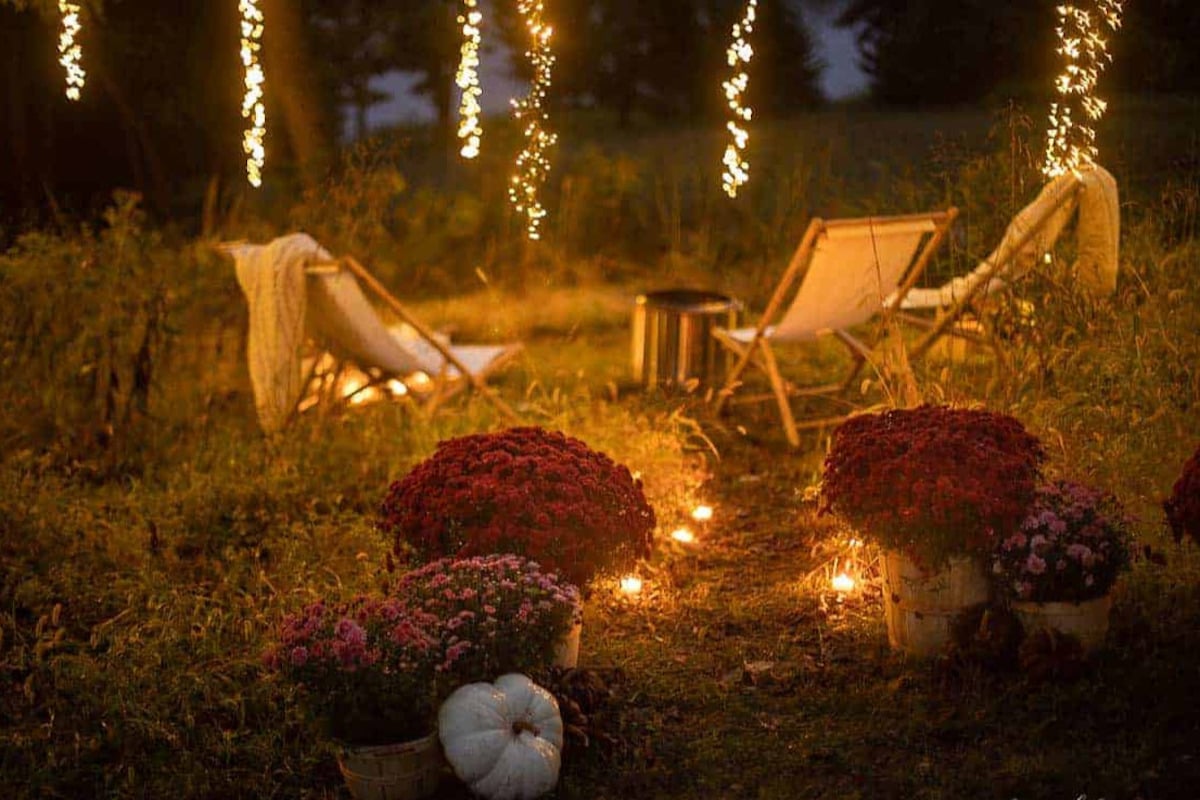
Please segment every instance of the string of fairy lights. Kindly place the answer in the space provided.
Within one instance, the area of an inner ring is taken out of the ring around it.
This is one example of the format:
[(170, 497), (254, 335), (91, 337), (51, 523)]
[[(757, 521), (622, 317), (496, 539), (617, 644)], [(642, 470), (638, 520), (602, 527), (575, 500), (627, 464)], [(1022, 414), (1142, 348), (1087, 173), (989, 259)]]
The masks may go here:
[(518, 0), (517, 6), (532, 41), (526, 54), (535, 70), (528, 94), (519, 100), (512, 100), (512, 115), (518, 123), (524, 122), (525, 147), (517, 157), (515, 171), (510, 180), (509, 197), (517, 213), (525, 216), (527, 237), (532, 240), (540, 239), (540, 225), (547, 212), (539, 200), (539, 191), (549, 174), (550, 166), (548, 151), (557, 142), (557, 136), (546, 127), (548, 116), (545, 107), (546, 92), (551, 84), (551, 73), (555, 58), (550, 48), (552, 29), (544, 20), (544, 0)]
[[(1057, 6), (1058, 53), (1066, 62), (1055, 83), (1058, 98), (1051, 104), (1043, 173), (1050, 179), (1094, 162), (1097, 156), (1094, 125), (1102, 118), (1108, 104), (1094, 93), (1101, 74), (1111, 59), (1104, 33), (1120, 29), (1124, 0), (1095, 0), (1091, 11), (1069, 3)], [(533, 66), (533, 78), (527, 95), (511, 102), (513, 118), (523, 126), (524, 147), (517, 157), (508, 195), (517, 213), (525, 218), (527, 237), (536, 241), (546, 212), (539, 193), (551, 170), (549, 152), (558, 136), (549, 129), (545, 102), (555, 58), (549, 46), (553, 31), (544, 18), (545, 0), (517, 0), (517, 7), (531, 40), (525, 55)], [(733, 73), (721, 84), (732, 117), (725, 126), (732, 139), (724, 150), (722, 184), (727, 196), (736, 198), (739, 188), (748, 182), (750, 166), (745, 154), (753, 111), (744, 101), (749, 84), (748, 66), (754, 54), (750, 41), (757, 19), (758, 0), (747, 0), (741, 19), (732, 26), (726, 62)], [(259, 59), (265, 23), (259, 0), (240, 0), (240, 54), (244, 69), (243, 117), (248, 123), (243, 135), (247, 180), (253, 187), (261, 186), (265, 161), (266, 115), (264, 100), (265, 76)], [(464, 0), (457, 19), (463, 36), (455, 81), (461, 91), (458, 133), (462, 158), (473, 159), (480, 153), (483, 130), (481, 119), (480, 47), (483, 17), (478, 0)], [(86, 80), (79, 37), (82, 27), (80, 3), (58, 0), (61, 27), (58, 45), (59, 61), (65, 72), (65, 94), (71, 101), (79, 100)]]
[(65, 70), (66, 80), (65, 94), (69, 100), (78, 101), (81, 96), (81, 91), (85, 84), (86, 73), (81, 64), (82, 50), (77, 38), (82, 28), (80, 16), (81, 8), (79, 4), (60, 0), (58, 5), (62, 20), (58, 47), (59, 53), (59, 62)]
[(239, 9), (241, 16), (241, 41), (240, 54), (244, 69), (244, 81), (245, 91), (242, 104), (242, 116), (249, 124), (243, 135), (243, 150), (247, 158), (246, 165), (247, 180), (254, 188), (262, 185), (262, 172), (265, 161), (266, 112), (263, 100), (265, 77), (259, 59), (264, 29), (264, 16), (256, 0), (240, 0)]
[(456, 76), (456, 84), (461, 90), (459, 113), (460, 121), (457, 134), (462, 143), (460, 153), (464, 159), (472, 159), (479, 155), (483, 131), (480, 119), (482, 111), (480, 100), (482, 90), (479, 78), (482, 15), (477, 0), (464, 0), (463, 11), (457, 18), (463, 37), (460, 53), (460, 60)]
[(1069, 3), (1057, 7), (1058, 23), (1056, 30), (1059, 42), (1057, 51), (1065, 60), (1064, 70), (1054, 82), (1059, 99), (1051, 104), (1045, 159), (1042, 171), (1049, 178), (1076, 171), (1082, 166), (1094, 163), (1097, 156), (1094, 125), (1103, 115), (1107, 106), (1106, 102), (1094, 94), (1100, 75), (1112, 58), (1102, 33), (1106, 29), (1114, 32), (1120, 28), (1123, 0), (1097, 0), (1093, 14)]
[(739, 187), (749, 181), (749, 164), (744, 154), (749, 138), (749, 131), (745, 126), (751, 121), (753, 112), (749, 106), (743, 104), (743, 98), (749, 83), (749, 76), (746, 69), (753, 55), (753, 50), (747, 38), (753, 33), (757, 10), (757, 0), (748, 0), (742, 19), (734, 24), (731, 31), (732, 41), (726, 53), (728, 66), (733, 70), (733, 75), (722, 84), (732, 117), (727, 123), (726, 127), (733, 140), (726, 148), (722, 161), (725, 168), (722, 177), (723, 188), (730, 198), (736, 198)]

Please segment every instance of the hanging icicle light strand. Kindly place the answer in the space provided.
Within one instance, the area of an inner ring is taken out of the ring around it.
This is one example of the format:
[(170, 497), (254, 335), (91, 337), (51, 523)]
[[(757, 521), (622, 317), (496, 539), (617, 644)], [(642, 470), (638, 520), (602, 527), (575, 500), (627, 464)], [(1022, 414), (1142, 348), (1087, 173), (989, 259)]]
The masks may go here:
[(1111, 58), (1106, 41), (1099, 33), (1106, 27), (1114, 32), (1120, 28), (1123, 0), (1097, 0), (1094, 14), (1068, 3), (1056, 8), (1059, 23), (1056, 29), (1059, 42), (1057, 51), (1065, 61), (1063, 72), (1056, 78), (1055, 87), (1060, 99), (1051, 104), (1043, 173), (1049, 178), (1076, 171), (1082, 166), (1094, 163), (1098, 154), (1093, 126), (1104, 114), (1107, 104), (1094, 93), (1101, 74)]
[(77, 38), (82, 26), (80, 18), (81, 8), (79, 4), (59, 0), (58, 6), (62, 17), (62, 27), (59, 40), (59, 62), (66, 71), (66, 97), (73, 101), (79, 101), (86, 77), (86, 73), (81, 65), (82, 49)]
[(510, 181), (509, 197), (516, 211), (525, 217), (528, 239), (535, 240), (540, 239), (540, 224), (547, 213), (539, 200), (539, 190), (548, 176), (550, 165), (548, 151), (557, 142), (557, 136), (546, 128), (548, 116), (545, 110), (546, 93), (551, 83), (551, 72), (555, 59), (549, 47), (553, 29), (543, 21), (544, 5), (543, 0), (518, 0), (517, 6), (532, 40), (526, 54), (535, 69), (528, 95), (512, 102), (513, 116), (516, 121), (523, 124), (525, 147), (516, 159), (515, 172)]
[(756, 18), (757, 0), (748, 0), (742, 19), (732, 27), (732, 42), (727, 50), (727, 64), (733, 71), (733, 76), (722, 84), (728, 104), (733, 117), (726, 126), (734, 140), (726, 147), (723, 159), (725, 169), (722, 176), (723, 188), (730, 198), (736, 198), (739, 187), (749, 181), (749, 164), (743, 154), (748, 142), (749, 133), (746, 127), (752, 118), (752, 108), (743, 105), (742, 99), (748, 87), (749, 79), (746, 69), (753, 55), (753, 50), (747, 39), (753, 31)]
[(240, 53), (244, 69), (245, 91), (242, 106), (242, 116), (250, 123), (243, 135), (243, 149), (247, 158), (246, 169), (248, 182), (254, 187), (260, 187), (262, 183), (262, 172), (265, 161), (266, 114), (263, 100), (265, 76), (259, 58), (264, 27), (264, 17), (255, 0), (239, 0), (239, 8), (241, 15), (241, 46)]
[(480, 99), (482, 92), (479, 78), (482, 13), (478, 8), (478, 0), (464, 0), (464, 9), (457, 19), (461, 27), (463, 39), (460, 51), (460, 60), (455, 82), (461, 91), (459, 114), (460, 121), (457, 134), (462, 143), (459, 154), (466, 159), (473, 159), (479, 155), (483, 131), (480, 121), (481, 111)]

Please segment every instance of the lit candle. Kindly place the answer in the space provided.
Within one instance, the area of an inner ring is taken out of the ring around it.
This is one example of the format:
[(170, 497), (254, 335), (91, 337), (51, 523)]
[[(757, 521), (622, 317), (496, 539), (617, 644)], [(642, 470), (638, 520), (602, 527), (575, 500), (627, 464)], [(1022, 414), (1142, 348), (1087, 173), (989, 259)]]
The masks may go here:
[(831, 583), (834, 590), (840, 593), (847, 593), (853, 591), (856, 585), (855, 580), (845, 572), (841, 572), (833, 577)]
[(692, 531), (686, 527), (679, 527), (671, 533), (671, 537), (676, 541), (681, 543), (688, 544), (695, 542), (695, 537)]
[(635, 575), (628, 575), (621, 578), (620, 583), (620, 587), (623, 592), (633, 595), (640, 593), (643, 587), (643, 582), (641, 578)]
[(712, 519), (713, 515), (713, 507), (706, 505), (697, 505), (691, 513), (692, 518), (699, 522), (706, 522)]

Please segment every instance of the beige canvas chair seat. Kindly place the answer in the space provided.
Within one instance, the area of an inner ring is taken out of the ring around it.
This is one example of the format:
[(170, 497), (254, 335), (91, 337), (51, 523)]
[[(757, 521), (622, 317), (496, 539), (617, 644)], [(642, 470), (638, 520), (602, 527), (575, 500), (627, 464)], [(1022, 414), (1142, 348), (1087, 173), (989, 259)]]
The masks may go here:
[(911, 356), (919, 359), (938, 339), (948, 334), (975, 341), (986, 341), (977, 325), (963, 325), (969, 316), (978, 318), (982, 301), (1036, 269), (1053, 249), (1077, 211), (1077, 252), (1073, 273), (1081, 288), (1098, 297), (1115, 291), (1119, 253), (1119, 199), (1116, 181), (1109, 172), (1095, 164), (1077, 173), (1065, 173), (1046, 184), (1035, 199), (1012, 219), (997, 247), (970, 272), (933, 288), (912, 288), (902, 297), (894, 294), (885, 301), (888, 306), (901, 309), (903, 319), (927, 330), (912, 347)]
[[(315, 368), (329, 360), (313, 357), (304, 362), (299, 349), (306, 336), (339, 361), (350, 361), (376, 381), (398, 381), (429, 410), (466, 388), (475, 388), (513, 420), (517, 415), (486, 385), (487, 377), (514, 359), (523, 349), (519, 342), (496, 345), (456, 345), (422, 325), (354, 258), (335, 259), (307, 234), (291, 234), (264, 245), (235, 243), (220, 248), (235, 258), (239, 280), (251, 309), (248, 354), (259, 419), (265, 431), (279, 430), (284, 425), (311, 386)], [(402, 322), (388, 326), (363, 291), (366, 285)]]
[[(717, 339), (737, 356), (724, 386), (717, 395), (717, 411), (734, 401), (746, 368), (753, 364), (765, 372), (779, 409), (789, 444), (799, 445), (798, 427), (790, 406), (790, 396), (831, 393), (850, 386), (878, 343), (877, 336), (863, 341), (849, 331), (883, 311), (885, 298), (902, 297), (916, 281), (940, 245), (958, 212), (953, 208), (942, 211), (909, 215), (811, 222), (757, 326), (713, 332)], [(852, 362), (848, 374), (838, 382), (816, 386), (798, 387), (782, 379), (773, 349), (775, 345), (811, 342), (830, 334), (848, 348)], [(804, 427), (831, 424), (833, 417), (806, 421)]]

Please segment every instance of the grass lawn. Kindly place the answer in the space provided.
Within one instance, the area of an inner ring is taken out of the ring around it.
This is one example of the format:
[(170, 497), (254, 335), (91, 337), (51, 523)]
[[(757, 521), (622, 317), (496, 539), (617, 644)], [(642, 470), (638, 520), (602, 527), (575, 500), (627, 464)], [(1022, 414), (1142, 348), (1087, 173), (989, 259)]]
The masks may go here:
[[(632, 599), (604, 583), (587, 601), (581, 660), (612, 692), (592, 720), (592, 746), (568, 751), (557, 797), (976, 798), (1035, 800), (1195, 798), (1200, 770), (1200, 552), (1169, 540), (1159, 504), (1200, 439), (1200, 248), (1195, 243), (1196, 172), (1155, 181), (1160, 164), (1121, 139), (1111, 145), (1137, 188), (1124, 204), (1121, 281), (1116, 296), (1092, 305), (1055, 273), (1037, 277), (1014, 290), (1037, 310), (1034, 325), (1010, 323), (1003, 369), (982, 351), (960, 362), (923, 362), (914, 376), (923, 400), (982, 405), (1015, 415), (1046, 444), (1049, 475), (1079, 477), (1116, 492), (1138, 516), (1139, 560), (1117, 589), (1108, 647), (1074, 679), (1038, 679), (1053, 659), (1014, 669), (994, 668), (963, 653), (925, 664), (888, 651), (874, 550), (855, 550), (866, 580), (841, 599), (829, 587), (829, 571), (854, 532), (819, 514), (813, 499), (829, 431), (811, 432), (791, 451), (770, 405), (713, 418), (701, 390), (643, 393), (629, 379), (629, 314), (636, 291), (682, 284), (728, 291), (760, 309), (786, 258), (787, 235), (806, 221), (811, 205), (778, 189), (779, 226), (761, 223), (752, 247), (719, 238), (744, 229), (684, 193), (675, 214), (677, 235), (654, 261), (556, 251), (548, 277), (526, 274), (448, 296), (434, 279), (412, 309), (464, 341), (522, 339), (528, 351), (496, 384), (527, 421), (570, 432), (640, 473), (659, 518), (655, 556), (639, 568), (647, 587)], [(385, 488), (449, 437), (503, 425), (489, 405), (469, 397), (427, 419), (396, 403), (306, 413), (282, 438), (266, 440), (257, 431), (242, 345), (245, 317), (229, 265), (192, 247), (136, 237), (57, 241), (47, 234), (0, 263), (4, 327), (0, 476), (0, 797), (344, 797), (331, 748), (304, 725), (294, 689), (270, 678), (259, 659), (280, 615), (318, 597), (343, 598), (381, 585), (392, 546), (373, 527)], [(157, 340), (116, 343), (130, 319), (153, 320), (154, 306), (108, 302), (165, 275), (188, 300), (160, 350)], [(961, 267), (1004, 222), (1003, 180), (991, 173), (962, 185), (981, 187), (945, 270)], [(116, 415), (104, 403), (132, 385), (115, 358), (143, 347), (160, 355), (147, 405)], [(658, 185), (643, 184), (612, 207), (614, 231), (668, 229), (674, 211), (649, 212)], [(125, 271), (79, 271), (78, 303), (64, 314), (42, 273), (76, 275), (80, 251), (98, 252)], [(859, 195), (831, 180), (851, 153), (841, 140), (806, 179), (853, 211)], [(949, 203), (936, 185), (897, 183), (903, 160), (861, 163), (868, 184), (873, 163), (887, 164), (889, 196)], [(802, 380), (833, 367), (836, 345), (786, 353), (785, 373)], [(717, 509), (690, 546), (668, 536), (700, 500)], [(358, 252), (385, 275), (405, 265), (363, 235)], [(583, 210), (554, 223), (601, 236)], [(671, 143), (650, 138), (629, 152), (654, 153)], [(34, 339), (15, 336), (18, 323), (43, 333)], [(918, 123), (900, 114), (889, 122), (901, 131)], [(883, 403), (878, 381), (863, 402)], [(848, 125), (860, 136), (874, 118)]]

